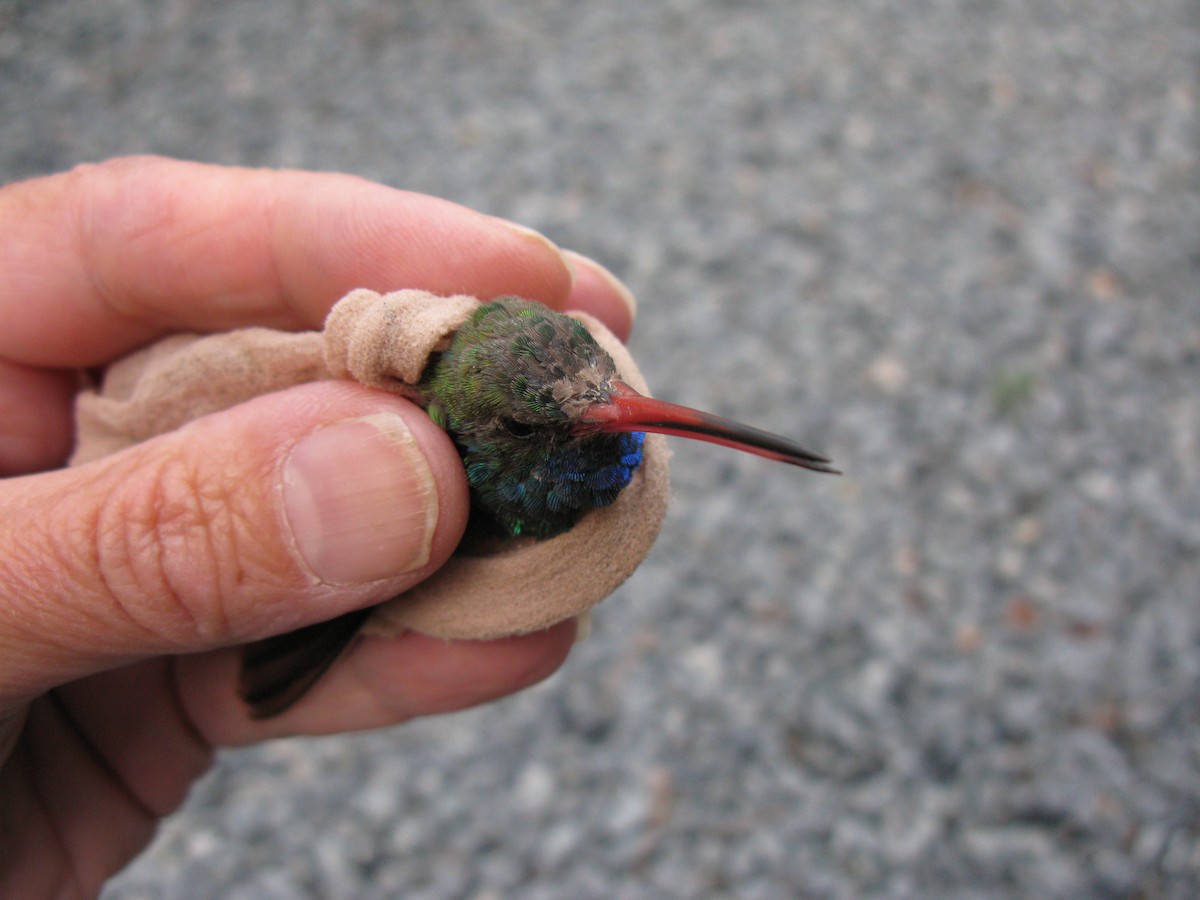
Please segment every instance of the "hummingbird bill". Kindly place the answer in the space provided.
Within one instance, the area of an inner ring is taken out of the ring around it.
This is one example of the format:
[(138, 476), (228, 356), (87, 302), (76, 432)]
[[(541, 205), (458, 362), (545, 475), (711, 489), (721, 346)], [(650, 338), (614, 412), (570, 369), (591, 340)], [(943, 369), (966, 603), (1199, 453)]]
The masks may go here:
[[(417, 388), (430, 418), (448, 433), (461, 455), (471, 496), (470, 531), (503, 540), (518, 538), (548, 539), (567, 531), (591, 510), (612, 504), (642, 464), (644, 434), (652, 432), (715, 443), (816, 472), (838, 474), (831, 461), (784, 437), (697, 410), (642, 395), (621, 380), (613, 360), (578, 320), (514, 296), (481, 304), (455, 334), (448, 349), (432, 358)], [(248, 645), (243, 653), (239, 692), (254, 718), (269, 718), (286, 710), (306, 693), (350, 645), (373, 606), (334, 619)]]

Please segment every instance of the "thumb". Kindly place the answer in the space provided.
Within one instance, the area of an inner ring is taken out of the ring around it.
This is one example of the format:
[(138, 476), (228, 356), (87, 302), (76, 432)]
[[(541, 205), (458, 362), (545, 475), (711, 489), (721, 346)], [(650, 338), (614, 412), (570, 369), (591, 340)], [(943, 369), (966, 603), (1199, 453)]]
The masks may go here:
[(26, 700), (66, 681), (148, 656), (193, 652), (256, 639), (330, 618), (404, 591), (443, 565), (460, 538), (467, 516), (467, 491), (459, 457), (448, 437), (415, 404), (356, 384), (323, 382), (264, 396), (81, 467), (0, 481), (0, 707)]

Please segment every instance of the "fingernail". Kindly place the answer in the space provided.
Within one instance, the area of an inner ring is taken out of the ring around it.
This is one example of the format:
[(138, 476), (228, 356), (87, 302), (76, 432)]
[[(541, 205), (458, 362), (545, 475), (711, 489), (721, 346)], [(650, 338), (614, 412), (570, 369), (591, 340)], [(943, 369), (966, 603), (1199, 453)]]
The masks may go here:
[(492, 217), (512, 232), (523, 239), (540, 245), (558, 257), (567, 271), (571, 274), (572, 280), (574, 279), (574, 271), (564, 251), (542, 233), (510, 220), (497, 217)]
[(591, 258), (567, 249), (563, 254), (570, 266), (577, 272), (579, 266), (587, 267), (603, 280), (618, 296), (629, 310), (631, 318), (636, 318), (637, 308), (636, 298), (632, 291), (615, 275), (605, 267)]
[(574, 641), (575, 645), (581, 643), (588, 639), (592, 633), (593, 629), (593, 617), (590, 609), (577, 615), (576, 620), (576, 631)]
[(295, 445), (283, 469), (283, 497), (285, 512), (298, 551), (314, 575), (324, 582), (342, 584), (361, 583), (396, 576), (419, 568), (428, 561), (438, 514), (437, 486), (428, 463), (402, 416), (385, 413), (340, 422), (315, 431)]

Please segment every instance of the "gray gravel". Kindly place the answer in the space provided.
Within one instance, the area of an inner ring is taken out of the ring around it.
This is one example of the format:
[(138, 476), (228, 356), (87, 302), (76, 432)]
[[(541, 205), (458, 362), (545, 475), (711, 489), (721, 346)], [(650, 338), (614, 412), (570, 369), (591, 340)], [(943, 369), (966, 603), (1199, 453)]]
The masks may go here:
[(550, 682), (492, 707), (371, 735), (284, 743), (225, 755), (145, 856), (109, 887), (108, 898), (464, 897), (1193, 896), (1200, 892), (1200, 182), (1197, 129), (1200, 8), (1193, 0), (791, 3), (330, 2), (142, 0), (0, 3), (0, 174), (6, 181), (124, 152), (150, 151), (218, 162), (345, 170), (520, 220), (611, 266), (643, 301), (633, 347), (657, 394), (780, 429), (830, 453), (848, 472), (838, 481), (675, 441), (675, 505), (650, 561), (597, 612), (595, 633)]

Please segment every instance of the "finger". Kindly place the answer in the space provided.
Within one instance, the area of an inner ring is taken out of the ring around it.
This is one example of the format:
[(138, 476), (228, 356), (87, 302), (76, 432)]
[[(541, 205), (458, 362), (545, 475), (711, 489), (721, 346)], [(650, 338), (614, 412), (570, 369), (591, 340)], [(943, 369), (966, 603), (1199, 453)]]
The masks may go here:
[(40, 370), (5, 362), (0, 358), (0, 477), (37, 471), (61, 465), (69, 454), (73, 437), (71, 409), (77, 383), (76, 373), (71, 372)]
[[(78, 381), (76, 372), (61, 370), (41, 370), (0, 360), (0, 477), (46, 470), (61, 465), (69, 454), (73, 437), (72, 406)], [(623, 341), (628, 340), (636, 310), (636, 301), (628, 288), (606, 269), (588, 258), (566, 250), (575, 278), (565, 305), (568, 309), (584, 311), (602, 320)]]
[(315, 383), (260, 397), (99, 461), (72, 469), (0, 481), (0, 670), (0, 709), (68, 680), (146, 656), (190, 652), (243, 642), (310, 624), (400, 593), (440, 567), (460, 539), (469, 506), (460, 459), (449, 439), (416, 405), (352, 383)]
[(34, 706), (49, 700), (83, 738), (91, 754), (152, 818), (165, 817), (184, 801), (189, 785), (212, 765), (214, 747), (199, 735), (185, 716), (176, 692), (171, 658), (154, 658), (71, 682), (35, 702)]
[(0, 844), (0, 893), (5, 897), (43, 897), (96, 896), (106, 878), (126, 864), (153, 836), (156, 822), (95, 759), (88, 746), (50, 696), (31, 705), (20, 741), (0, 774), (0, 833), (6, 837)]
[(627, 342), (636, 316), (637, 306), (634, 295), (615, 275), (595, 261), (572, 251), (563, 251), (571, 266), (575, 276), (570, 295), (566, 302), (566, 309), (589, 313), (602, 321), (623, 342)]
[(561, 665), (573, 643), (576, 628), (572, 620), (533, 634), (493, 641), (447, 641), (411, 632), (395, 638), (362, 638), (294, 708), (271, 720), (251, 720), (234, 690), (239, 656), (231, 650), (176, 660), (177, 692), (188, 717), (200, 734), (214, 746), (247, 744), (269, 738), (301, 734), (325, 734), (390, 726), (416, 717), (453, 711), (499, 698), (544, 679)]
[(0, 242), (9, 260), (0, 272), (0, 357), (39, 366), (95, 365), (166, 332), (186, 330), (217, 331), (252, 324), (294, 329), (319, 327), (332, 303), (352, 288), (418, 288), (441, 294), (463, 293), (485, 298), (514, 293), (561, 309), (570, 292), (572, 275), (559, 250), (539, 234), (442, 200), (392, 189), (346, 175), (237, 169), (147, 157), (121, 159), (0, 188)]

